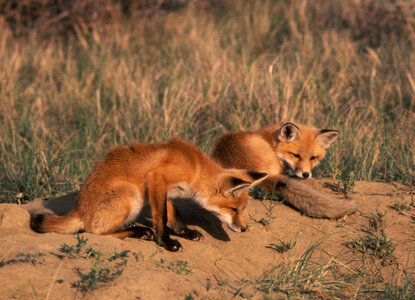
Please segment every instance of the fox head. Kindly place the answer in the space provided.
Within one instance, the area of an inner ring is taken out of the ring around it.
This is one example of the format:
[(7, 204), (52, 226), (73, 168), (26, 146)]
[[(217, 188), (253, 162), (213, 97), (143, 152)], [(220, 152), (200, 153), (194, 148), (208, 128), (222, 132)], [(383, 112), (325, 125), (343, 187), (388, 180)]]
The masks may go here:
[(247, 204), (248, 198), (247, 190), (263, 181), (267, 177), (267, 173), (260, 173), (251, 171), (235, 169), (224, 169), (216, 178), (214, 187), (210, 196), (207, 200), (204, 206), (215, 213), (222, 222), (227, 224), (230, 229), (237, 232), (241, 232), (245, 231), (247, 227), (243, 217), (243, 212)]
[(310, 178), (312, 175), (312, 168), (317, 165), (322, 158), (324, 158), (326, 150), (332, 142), (336, 140), (339, 134), (338, 130), (318, 129), (312, 128), (291, 123), (285, 123), (284, 125), (274, 132), (274, 137), (277, 142), (277, 156), (283, 163), (285, 168), (292, 169), (297, 177), (302, 178)]

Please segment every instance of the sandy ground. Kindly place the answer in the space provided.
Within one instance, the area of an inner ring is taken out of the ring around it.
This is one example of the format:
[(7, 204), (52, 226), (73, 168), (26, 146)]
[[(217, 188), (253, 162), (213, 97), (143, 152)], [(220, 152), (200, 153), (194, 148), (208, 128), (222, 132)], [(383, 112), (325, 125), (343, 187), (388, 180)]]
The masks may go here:
[[(10, 204), (0, 204), (0, 299), (75, 299), (80, 298), (97, 299), (185, 299), (185, 295), (192, 295), (196, 299), (227, 299), (233, 297), (232, 284), (240, 285), (244, 278), (252, 280), (269, 270), (271, 266), (299, 258), (312, 246), (321, 242), (318, 248), (324, 250), (315, 253), (316, 259), (323, 262), (332, 259), (347, 260), (348, 249), (344, 244), (359, 236), (367, 225), (370, 213), (385, 212), (384, 223), (385, 232), (396, 246), (395, 253), (399, 263), (385, 269), (386, 275), (395, 274), (405, 266), (415, 266), (415, 208), (400, 212), (390, 207), (397, 201), (403, 203), (413, 201), (409, 188), (398, 184), (357, 182), (352, 196), (358, 203), (358, 211), (354, 214), (339, 220), (316, 219), (305, 216), (288, 206), (267, 201), (251, 200), (245, 212), (245, 217), (250, 229), (243, 233), (231, 232), (212, 215), (185, 201), (178, 206), (186, 223), (203, 233), (204, 239), (198, 243), (178, 238), (184, 247), (182, 253), (171, 253), (157, 247), (154, 242), (129, 238), (122, 240), (106, 236), (98, 236), (85, 233), (81, 235), (87, 242), (78, 255), (72, 258), (59, 250), (64, 244), (77, 245), (76, 236), (50, 233), (40, 234), (33, 232), (29, 227), (30, 217), (27, 209), (43, 206), (60, 214), (66, 213), (73, 205), (74, 199), (73, 195), (43, 201), (37, 200), (25, 206)], [(112, 269), (123, 269), (122, 274), (91, 291), (84, 293), (72, 285), (80, 279), (80, 273), (87, 274), (97, 260), (85, 254), (88, 247), (101, 252), (103, 257), (129, 250), (124, 262), (120, 259), (102, 262), (100, 266)], [(280, 241), (296, 241), (294, 248), (286, 253), (281, 254), (265, 246)], [(330, 189), (330, 180), (312, 180), (308, 182), (315, 187), (338, 198), (343, 196)], [(245, 295), (257, 299), (262, 299), (262, 293), (251, 288)], [(189, 263), (184, 268), (176, 267), (181, 261)], [(28, 255), (39, 253), (43, 255), (33, 259)], [(144, 224), (149, 212), (142, 217)], [(185, 275), (187, 269), (192, 272)]]

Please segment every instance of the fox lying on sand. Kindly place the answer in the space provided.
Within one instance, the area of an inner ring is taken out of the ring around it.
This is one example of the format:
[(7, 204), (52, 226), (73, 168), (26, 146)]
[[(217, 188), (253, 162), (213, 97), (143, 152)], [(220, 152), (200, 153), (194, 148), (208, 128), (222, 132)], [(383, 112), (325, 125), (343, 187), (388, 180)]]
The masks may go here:
[(338, 218), (356, 210), (356, 202), (352, 200), (332, 198), (311, 188), (299, 181), (282, 174), (288, 169), (292, 169), (298, 178), (310, 178), (312, 174), (312, 168), (318, 164), (320, 160), (324, 158), (326, 150), (332, 142), (336, 140), (339, 134), (337, 130), (318, 129), (291, 123), (285, 123), (281, 127), (278, 123), (256, 131), (243, 131), (226, 133), (219, 137), (214, 144), (211, 157), (224, 168), (236, 168), (253, 170), (259, 172), (265, 172), (269, 174), (268, 178), (259, 185), (270, 192), (274, 192), (296, 208), (311, 216), (330, 218)]
[(138, 235), (134, 228), (126, 228), (139, 214), (144, 204), (150, 202), (156, 242), (171, 252), (181, 250), (181, 244), (176, 240), (170, 238), (166, 226), (167, 222), (176, 235), (192, 240), (200, 240), (202, 236), (198, 231), (189, 229), (178, 219), (171, 199), (183, 197), (191, 197), (203, 207), (213, 212), (234, 231), (246, 231), (246, 226), (242, 215), (247, 202), (247, 194), (242, 192), (259, 183), (266, 178), (267, 174), (237, 169), (224, 169), (209, 158), (195, 146), (179, 138), (172, 138), (168, 142), (153, 144), (149, 143), (115, 147), (101, 160), (84, 183), (77, 196), (77, 201), (73, 210), (65, 216), (52, 215), (32, 215), (31, 227), (38, 232), (74, 233), (84, 231), (96, 234), (109, 235), (121, 238)]

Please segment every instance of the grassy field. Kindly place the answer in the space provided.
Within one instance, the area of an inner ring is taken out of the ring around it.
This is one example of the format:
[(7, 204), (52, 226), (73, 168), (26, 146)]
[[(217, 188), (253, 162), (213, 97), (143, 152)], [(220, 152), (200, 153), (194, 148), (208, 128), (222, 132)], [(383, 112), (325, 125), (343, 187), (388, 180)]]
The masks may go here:
[(94, 165), (110, 146), (135, 142), (164, 141), (173, 135), (178, 135), (195, 143), (208, 153), (214, 139), (226, 130), (255, 129), (274, 121), (295, 121), (315, 126), (340, 130), (341, 136), (331, 149), (328, 157), (315, 172), (317, 176), (333, 176), (353, 173), (357, 180), (399, 181), (413, 186), (415, 165), (415, 53), (414, 8), (410, 3), (399, 8), (395, 2), (381, 1), (297, 1), (191, 1), (189, 5), (178, 9), (154, 7), (130, 9), (127, 14), (118, 6), (104, 6), (96, 18), (77, 18), (61, 14), (47, 22), (34, 18), (31, 22), (13, 15), (3, 7), (0, 27), (0, 202), (23, 202), (70, 191), (77, 190)]

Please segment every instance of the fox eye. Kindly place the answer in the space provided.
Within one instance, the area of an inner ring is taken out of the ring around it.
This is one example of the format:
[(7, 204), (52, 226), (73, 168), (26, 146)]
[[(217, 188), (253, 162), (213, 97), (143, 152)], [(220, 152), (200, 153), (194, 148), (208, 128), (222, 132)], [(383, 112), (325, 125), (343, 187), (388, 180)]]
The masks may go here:
[(233, 207), (230, 207), (231, 210), (235, 212), (237, 212), (237, 208)]
[(301, 156), (300, 155), (295, 153), (292, 153), (290, 154), (299, 159), (301, 159)]
[(310, 160), (314, 160), (317, 159), (317, 156), (312, 156), (311, 155)]

